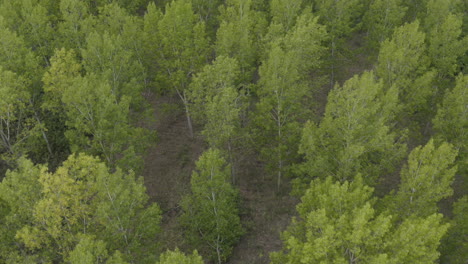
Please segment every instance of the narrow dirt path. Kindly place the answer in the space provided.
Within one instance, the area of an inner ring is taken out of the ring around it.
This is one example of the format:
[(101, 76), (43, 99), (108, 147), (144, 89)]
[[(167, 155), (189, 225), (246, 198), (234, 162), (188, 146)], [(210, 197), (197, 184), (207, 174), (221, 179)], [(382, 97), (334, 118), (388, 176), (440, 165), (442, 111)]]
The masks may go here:
[(157, 131), (157, 141), (155, 145), (150, 148), (145, 158), (145, 165), (143, 170), (143, 174), (147, 191), (152, 201), (157, 202), (160, 206), (163, 212), (162, 227), (163, 231), (161, 239), (168, 248), (182, 247), (183, 239), (180, 230), (178, 230), (177, 217), (180, 211), (178, 204), (183, 196), (189, 192), (190, 188), (190, 176), (192, 171), (195, 167), (195, 162), (202, 153), (204, 145), (202, 139), (198, 137), (190, 138), (184, 114), (179, 105), (178, 98), (168, 97), (163, 97), (157, 98), (152, 95), (149, 99), (154, 111), (155, 123), (150, 126), (150, 128)]

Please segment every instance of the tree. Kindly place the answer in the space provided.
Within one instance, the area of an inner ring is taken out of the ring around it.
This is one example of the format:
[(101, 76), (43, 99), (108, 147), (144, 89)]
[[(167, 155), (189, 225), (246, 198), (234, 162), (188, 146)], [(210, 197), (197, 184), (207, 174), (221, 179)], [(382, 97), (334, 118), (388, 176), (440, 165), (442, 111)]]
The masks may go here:
[(235, 59), (222, 56), (220, 56), (210, 65), (206, 65), (201, 72), (194, 77), (190, 87), (189, 99), (192, 103), (192, 112), (196, 120), (204, 125), (202, 133), (210, 147), (226, 151), (231, 168), (231, 175), (234, 183), (235, 181), (235, 166), (236, 166), (234, 149), (240, 142), (242, 138), (240, 129), (241, 125), (240, 115), (245, 108), (245, 96), (240, 95), (237, 89), (240, 75), (239, 65)]
[(148, 74), (148, 81), (151, 86), (156, 87), (157, 85), (155, 81), (159, 68), (159, 63), (161, 43), (160, 42), (158, 30), (158, 24), (163, 15), (160, 9), (156, 7), (153, 1), (148, 4), (147, 10), (144, 16), (143, 21), (143, 31), (142, 35), (144, 48), (143, 51), (143, 64)]
[[(44, 166), (33, 166), (28, 160), (21, 160), (17, 171), (8, 173), (4, 181), (0, 184), (1, 200), (7, 202), (9, 213), (5, 216), (15, 240), (11, 245), (11, 249), (15, 251), (20, 250), (23, 258), (33, 255), (45, 262), (62, 262), (69, 260), (73, 262), (81, 257), (98, 258), (103, 257), (109, 252), (123, 251), (122, 257), (130, 262), (147, 263), (155, 260), (154, 252), (158, 245), (156, 238), (161, 218), (161, 211), (156, 204), (148, 205), (148, 197), (141, 178), (136, 180), (134, 173), (125, 174), (119, 168), (112, 174), (105, 165), (96, 158), (81, 154), (70, 156), (68, 160), (52, 174)], [(114, 253), (111, 258), (116, 261), (119, 253)], [(99, 240), (93, 239), (98, 236)]]
[(405, 146), (401, 143), (392, 129), (390, 122), (393, 118), (397, 104), (397, 94), (395, 89), (384, 91), (382, 82), (376, 80), (372, 72), (366, 72), (359, 76), (355, 76), (344, 83), (343, 87), (336, 86), (329, 94), (324, 117), (318, 125), (309, 121), (303, 129), (299, 150), (306, 160), (299, 168), (299, 178), (295, 180), (297, 193), (301, 193), (311, 180), (316, 177), (323, 177), (329, 175), (340, 181), (350, 180), (358, 173), (362, 174), (366, 183), (372, 185), (376, 183), (377, 177), (391, 173), (405, 154)]
[(290, 163), (294, 159), (297, 152), (297, 144), (300, 132), (300, 121), (305, 118), (310, 106), (307, 99), (310, 95), (311, 85), (309, 79), (309, 74), (320, 66), (325, 49), (322, 45), (326, 35), (324, 27), (317, 23), (317, 19), (308, 14), (299, 17), (293, 30), (285, 36), (272, 44), (266, 60), (259, 69), (260, 80), (257, 93), (260, 99), (256, 106), (254, 120), (256, 127), (255, 135), (257, 144), (263, 158), (268, 164), (271, 171), (277, 173), (277, 188), (280, 188), (282, 177)]
[(363, 26), (366, 30), (367, 28), (368, 44), (372, 49), (378, 50), (381, 43), (392, 35), (394, 29), (402, 25), (405, 14), (407, 10), (407, 7), (403, 6), (403, 1), (399, 0), (375, 0), (370, 2), (369, 8), (365, 14), (363, 20)]
[(423, 147), (416, 147), (410, 154), (408, 158), (408, 165), (403, 168), (401, 172), (401, 182), (398, 191), (395, 195), (394, 208), (398, 216), (403, 217), (414, 215), (425, 217), (438, 212), (438, 202), (445, 198), (452, 195), (453, 191), (451, 187), (457, 168), (456, 166), (452, 166), (457, 155), (457, 151), (450, 145), (446, 143), (442, 143), (439, 147), (436, 148), (432, 139)]
[(325, 180), (317, 179), (312, 182), (297, 208), (300, 218), (294, 219), (287, 231), (283, 233), (284, 251), (272, 254), (272, 263), (285, 263), (289, 264), (310, 263), (421, 263), (431, 263), (436, 260), (439, 254), (437, 250), (441, 238), (447, 230), (448, 224), (441, 223), (442, 215), (432, 215), (426, 218), (414, 218), (407, 219), (399, 225), (392, 223), (392, 215), (378, 214), (373, 208), (376, 199), (371, 197), (373, 189), (363, 184), (361, 176), (356, 176), (354, 182), (334, 183), (333, 177), (329, 177)]
[(435, 139), (440, 142), (444, 141), (452, 144), (458, 151), (457, 163), (458, 165), (458, 173), (465, 176), (462, 176), (463, 186), (468, 186), (468, 179), (467, 175), (468, 169), (468, 148), (466, 144), (468, 141), (468, 135), (467, 131), (468, 123), (468, 112), (466, 108), (466, 102), (468, 102), (468, 76), (460, 74), (457, 78), (455, 87), (451, 90), (447, 90), (442, 104), (438, 109), (437, 114), (433, 120), (433, 124), (435, 132)]
[(0, 65), (0, 153), (5, 154), (3, 158), (9, 157), (14, 159), (29, 152), (28, 149), (31, 149), (31, 145), (27, 144), (29, 139), (39, 132), (39, 127), (32, 115), (31, 96), (28, 91), (24, 80), (13, 72), (4, 70)]
[(458, 59), (464, 55), (468, 50), (468, 35), (461, 39), (462, 29), (462, 16), (453, 14), (449, 14), (443, 21), (443, 22), (436, 25), (430, 31), (428, 40), (429, 42), (428, 52), (432, 62), (441, 77), (451, 77), (455, 75), (459, 69), (458, 64)]
[(466, 214), (468, 207), (468, 196), (464, 196), (454, 203), (453, 210), (453, 218), (451, 222), (451, 227), (448, 232), (441, 246), (441, 263), (446, 263), (461, 264), (465, 263), (468, 258), (468, 214)]
[(208, 50), (208, 41), (205, 35), (205, 27), (204, 23), (198, 21), (197, 15), (194, 14), (190, 1), (184, 0), (177, 0), (166, 6), (165, 13), (158, 23), (158, 29), (160, 44), (159, 55), (160, 53), (159, 63), (161, 70), (158, 75), (157, 78), (163, 90), (169, 89), (176, 92), (184, 104), (190, 135), (193, 139), (193, 131), (188, 98), (187, 91), (192, 75), (200, 71), (207, 58)]
[(86, 75), (88, 76), (75, 78), (72, 85), (62, 93), (62, 101), (64, 105), (67, 118), (66, 124), (68, 129), (65, 133), (66, 138), (70, 141), (71, 152), (85, 152), (92, 155), (99, 155), (105, 160), (109, 167), (114, 168), (118, 165), (122, 168), (129, 169), (138, 169), (141, 165), (141, 154), (145, 151), (153, 135), (146, 129), (132, 126), (129, 121), (130, 101), (128, 97), (124, 95), (119, 101), (112, 91), (112, 87), (107, 82), (94, 75)]
[(191, 195), (185, 197), (182, 202), (182, 207), (184, 211), (181, 221), (186, 229), (186, 237), (193, 246), (199, 249), (211, 259), (220, 264), (227, 259), (231, 253), (233, 247), (243, 233), (243, 229), (240, 222), (237, 205), (238, 193), (229, 183), (229, 166), (222, 157), (220, 151), (214, 149), (210, 149), (204, 152), (197, 162), (195, 171), (193, 172), (191, 180)]
[(192, 255), (188, 255), (188, 256), (185, 255), (177, 249), (174, 251), (167, 251), (160, 256), (160, 260), (156, 263), (159, 264), (202, 264), (204, 263), (202, 258), (198, 255), (197, 251), (194, 251)]
[(57, 41), (62, 47), (70, 49), (76, 49), (78, 50), (84, 48), (85, 42), (86, 41), (87, 27), (86, 23), (90, 22), (90, 12), (88, 6), (84, 1), (78, 0), (61, 0), (60, 3), (60, 10), (62, 18), (62, 22), (59, 23), (57, 31), (58, 35)]
[(383, 42), (380, 49), (376, 71), (377, 76), (383, 80), (385, 89), (390, 89), (392, 86), (398, 90), (398, 96), (401, 106), (397, 115), (397, 121), (405, 127), (409, 127), (411, 132), (417, 137), (423, 127), (426, 127), (433, 114), (432, 105), (436, 94), (437, 88), (434, 82), (437, 75), (436, 71), (429, 68), (430, 64), (430, 60), (426, 54), (425, 34), (419, 30), (419, 22), (417, 20), (409, 24), (406, 24), (396, 29), (392, 37)]
[(362, 16), (363, 11), (362, 0), (321, 0), (319, 1), (314, 1), (314, 11), (320, 19), (320, 23), (327, 26), (327, 31), (330, 37), (329, 40), (329, 46), (331, 70), (330, 77), (330, 87), (334, 87), (335, 77), (334, 79), (336, 62), (337, 58), (340, 57), (343, 50), (342, 41), (348, 36), (358, 27), (356, 21), (360, 21), (358, 18)]
[(229, 0), (226, 5), (221, 7), (219, 16), (220, 24), (216, 34), (216, 42), (215, 47), (217, 56), (223, 56), (235, 58), (239, 64), (241, 72), (241, 82), (245, 84), (252, 82), (254, 73), (258, 62), (260, 51), (260, 38), (265, 33), (266, 27), (266, 20), (263, 13), (256, 10), (252, 0)]
[(281, 24), (284, 28), (285, 32), (289, 31), (293, 27), (296, 22), (297, 18), (300, 14), (303, 6), (303, 1), (301, 0), (288, 1), (284, 0), (270, 0), (270, 7), (271, 23)]
[(4, 22), (7, 28), (22, 36), (27, 47), (35, 51), (36, 55), (40, 57), (43, 65), (48, 65), (48, 58), (53, 54), (53, 49), (51, 44), (53, 40), (53, 27), (45, 7), (41, 5), (41, 1), (19, 0), (21, 1), (2, 1), (2, 5), (0, 7), (0, 15), (5, 19)]
[[(391, 39), (385, 40), (382, 44), (379, 54), (378, 63), (376, 71), (377, 76), (383, 79), (384, 84), (387, 88), (396, 85), (401, 91), (400, 96), (406, 95), (411, 86), (411, 82), (423, 73), (427, 71), (429, 61), (425, 53), (425, 34), (419, 31), (419, 21), (416, 21), (409, 24), (406, 24), (396, 29)], [(403, 97), (406, 103), (410, 98)]]
[(35, 165), (28, 159), (22, 157), (16, 160), (16, 165), (17, 169), (13, 171), (8, 171), (0, 184), (0, 215), (0, 220), (2, 223), (0, 230), (0, 261), (7, 263), (20, 263), (21, 255), (17, 242), (15, 239), (16, 231), (25, 225), (30, 224), (33, 220), (34, 207), (41, 198), (41, 189), (39, 181), (39, 176), (46, 168), (41, 165)]
[(86, 49), (82, 50), (83, 62), (84, 68), (87, 73), (103, 75), (111, 86), (112, 93), (119, 102), (124, 95), (131, 100), (131, 104), (135, 109), (142, 103), (141, 92), (143, 88), (144, 72), (143, 66), (136, 61), (131, 50), (127, 49), (124, 44), (123, 39), (120, 35), (111, 35), (107, 33), (100, 34), (96, 32), (92, 32), (86, 39)]
[(0, 41), (1, 45), (0, 54), (0, 65), (6, 70), (12, 71), (19, 75), (23, 76), (24, 80), (29, 82), (27, 86), (37, 87), (40, 80), (40, 72), (39, 61), (36, 55), (27, 47), (23, 38), (16, 33), (8, 29), (4, 18), (0, 16)]

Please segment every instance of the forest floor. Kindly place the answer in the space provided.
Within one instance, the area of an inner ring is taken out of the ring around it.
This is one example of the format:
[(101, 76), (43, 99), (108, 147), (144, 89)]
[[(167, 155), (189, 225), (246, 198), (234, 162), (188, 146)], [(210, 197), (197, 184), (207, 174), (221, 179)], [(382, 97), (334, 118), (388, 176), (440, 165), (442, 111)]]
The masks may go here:
[[(190, 176), (198, 158), (206, 147), (201, 137), (197, 135), (192, 139), (189, 135), (185, 116), (176, 97), (163, 97), (157, 98), (152, 95), (149, 100), (154, 109), (155, 121), (150, 128), (156, 130), (158, 139), (156, 144), (147, 152), (143, 174), (148, 193), (152, 200), (158, 203), (163, 211), (163, 220), (162, 224), (163, 232), (161, 241), (167, 241), (166, 246), (171, 249), (178, 247), (182, 249), (187, 248), (184, 244), (183, 233), (178, 223), (178, 217), (181, 211), (178, 205), (182, 197), (190, 192)], [(274, 179), (264, 175), (262, 165), (252, 157), (244, 159), (239, 169), (236, 185), (240, 192), (241, 200), (241, 206), (240, 210), (242, 222), (246, 232), (234, 249), (228, 263), (232, 264), (243, 263), (269, 263), (269, 252), (281, 249), (280, 232), (286, 228), (295, 212), (295, 206), (299, 200), (289, 195), (289, 183), (286, 181), (281, 190), (277, 192)]]
[[(154, 110), (155, 122), (148, 127), (157, 131), (157, 143), (150, 148), (145, 158), (145, 166), (143, 172), (148, 193), (152, 200), (158, 203), (163, 211), (162, 227), (163, 231), (161, 241), (166, 241), (167, 248), (172, 249), (176, 247), (186, 250), (188, 245), (184, 245), (183, 233), (178, 223), (178, 217), (182, 211), (178, 205), (182, 197), (190, 192), (190, 176), (198, 158), (207, 147), (201, 136), (197, 133), (200, 129), (195, 126), (195, 138), (190, 138), (185, 116), (178, 98), (168, 96), (158, 97), (151, 95), (147, 97)], [(262, 163), (257, 161), (253, 154), (244, 158), (239, 165), (236, 186), (240, 190), (241, 202), (240, 211), (242, 222), (246, 232), (234, 249), (232, 255), (227, 263), (232, 264), (264, 264), (269, 263), (269, 253), (280, 250), (283, 245), (279, 234), (286, 229), (296, 212), (295, 207), (300, 200), (290, 195), (290, 183), (286, 178), (281, 190), (277, 191), (274, 178), (264, 172)], [(345, 80), (371, 67), (364, 54), (357, 54), (352, 58), (342, 62), (335, 79), (341, 86)], [(316, 96), (318, 101), (316, 113), (323, 114), (330, 85), (323, 86)], [(350, 40), (350, 45), (358, 50), (360, 43), (360, 39)]]

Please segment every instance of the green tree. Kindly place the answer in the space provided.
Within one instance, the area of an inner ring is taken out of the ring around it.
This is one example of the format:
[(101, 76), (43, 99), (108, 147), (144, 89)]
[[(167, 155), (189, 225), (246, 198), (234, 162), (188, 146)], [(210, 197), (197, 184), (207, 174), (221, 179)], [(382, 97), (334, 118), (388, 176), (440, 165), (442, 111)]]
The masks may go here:
[(35, 51), (35, 54), (41, 58), (41, 62), (46, 66), (48, 62), (48, 58), (53, 54), (53, 29), (52, 24), (48, 15), (48, 10), (42, 5), (40, 1), (22, 0), (17, 1), (2, 1), (0, 8), (0, 14), (5, 20), (5, 25), (11, 30), (22, 36), (27, 47)]
[(340, 181), (350, 180), (358, 173), (362, 173), (366, 183), (372, 185), (376, 183), (377, 177), (392, 172), (405, 154), (406, 149), (404, 145), (399, 142), (389, 123), (393, 118), (397, 102), (397, 94), (395, 89), (384, 91), (382, 81), (376, 81), (373, 72), (365, 72), (360, 76), (356, 76), (345, 82), (343, 87), (336, 86), (329, 94), (324, 117), (319, 124), (308, 122), (304, 127), (299, 150), (304, 156), (305, 162), (298, 167), (300, 176), (296, 181), (296, 191), (301, 193), (304, 187), (314, 178), (329, 175)]
[(337, 60), (342, 57), (344, 48), (343, 43), (344, 39), (350, 35), (353, 31), (360, 26), (356, 23), (362, 15), (363, 11), (362, 0), (320, 0), (318, 1), (314, 1), (314, 13), (319, 16), (320, 20), (319, 22), (327, 26), (327, 30), (329, 34), (329, 61), (331, 69), (330, 72), (330, 87), (333, 87), (335, 83), (335, 68), (337, 65)]
[(207, 33), (210, 38), (214, 37), (216, 33), (216, 29), (218, 28), (219, 24), (219, 7), (225, 2), (221, 0), (191, 0), (194, 12), (199, 16), (200, 20), (204, 21), (206, 25)]
[(260, 99), (256, 106), (256, 111), (253, 118), (256, 126), (257, 147), (268, 164), (270, 170), (277, 173), (277, 186), (279, 190), (283, 174), (288, 170), (289, 163), (294, 160), (300, 133), (300, 121), (304, 119), (310, 108), (311, 85), (309, 75), (313, 70), (318, 68), (321, 64), (325, 49), (322, 45), (326, 35), (325, 28), (317, 23), (317, 19), (308, 14), (299, 17), (293, 30), (272, 44), (266, 60), (259, 69), (260, 78), (257, 93)]
[(131, 101), (132, 106), (136, 108), (142, 103), (141, 92), (143, 88), (144, 72), (143, 66), (135, 59), (133, 52), (125, 47), (123, 37), (119, 35), (112, 35), (107, 33), (101, 34), (93, 32), (86, 38), (86, 49), (82, 50), (83, 64), (87, 73), (105, 76), (112, 88), (112, 93), (119, 102), (123, 96), (127, 96)]
[(270, 9), (271, 23), (281, 24), (284, 28), (285, 32), (289, 31), (293, 27), (296, 22), (297, 18), (300, 14), (302, 8), (304, 4), (302, 0), (295, 0), (291, 1), (283, 0), (270, 0)]
[(62, 101), (65, 106), (65, 112), (67, 117), (66, 122), (68, 129), (65, 133), (66, 138), (69, 140), (72, 152), (77, 152), (79, 151), (101, 156), (109, 166), (113, 168), (118, 165), (122, 168), (129, 169), (139, 169), (141, 165), (141, 155), (145, 150), (153, 135), (146, 129), (135, 127), (130, 124), (129, 116), (130, 108), (130, 99), (124, 95), (119, 102), (112, 91), (112, 87), (107, 82), (94, 75), (86, 75), (88, 76), (75, 78), (73, 84), (64, 91), (62, 95)]
[(186, 237), (193, 246), (199, 249), (211, 259), (220, 264), (231, 254), (232, 248), (237, 242), (243, 233), (243, 229), (240, 222), (237, 205), (238, 193), (229, 183), (230, 167), (222, 157), (220, 151), (214, 149), (210, 149), (204, 152), (197, 162), (195, 171), (193, 172), (191, 180), (191, 195), (187, 196), (183, 199), (182, 206), (184, 213), (181, 220), (186, 229)]
[(372, 49), (378, 50), (381, 43), (392, 35), (394, 29), (402, 25), (407, 8), (403, 5), (403, 1), (399, 0), (375, 0), (370, 2), (370, 6), (364, 16), (363, 27), (367, 30), (368, 44)]
[(39, 128), (37, 122), (32, 116), (31, 96), (28, 91), (24, 80), (13, 72), (5, 70), (0, 66), (0, 153), (7, 154), (2, 157), (5, 158), (9, 157), (14, 159), (20, 156), (28, 153), (31, 147), (28, 143), (28, 139), (39, 132)]
[(158, 73), (159, 67), (159, 63), (161, 43), (159, 37), (159, 29), (158, 24), (161, 19), (163, 15), (161, 11), (154, 3), (153, 1), (148, 4), (147, 10), (144, 16), (143, 21), (143, 30), (142, 34), (143, 42), (143, 64), (147, 72), (149, 85), (153, 87), (157, 87), (155, 80)]
[(267, 24), (264, 13), (255, 9), (254, 4), (252, 0), (228, 0), (225, 6), (220, 7), (220, 24), (216, 34), (216, 40), (215, 47), (217, 56), (223, 56), (235, 58), (239, 64), (241, 72), (241, 80), (244, 84), (252, 82), (254, 73), (257, 67), (260, 51), (260, 40), (265, 32)]
[[(146, 263), (155, 261), (154, 253), (158, 245), (156, 236), (159, 231), (159, 223), (162, 215), (159, 208), (155, 203), (147, 207), (148, 199), (142, 179), (135, 179), (134, 173), (124, 174), (119, 168), (112, 174), (105, 165), (97, 159), (86, 155), (73, 155), (60, 167), (53, 174), (42, 168), (39, 174), (35, 173), (33, 180), (39, 183), (34, 186), (34, 192), (28, 193), (26, 197), (39, 197), (27, 208), (30, 220), (17, 229), (15, 237), (17, 241), (15, 248), (27, 247), (28, 251), (50, 260), (61, 262), (69, 258), (74, 259), (88, 253), (95, 253), (92, 257), (97, 258), (106, 252), (122, 251), (124, 259), (131, 262)], [(11, 192), (22, 186), (14, 184), (6, 185), (2, 183), (7, 192)], [(17, 178), (25, 169), (20, 169), (18, 173), (8, 175)], [(82, 252), (84, 248), (92, 249), (91, 252)], [(97, 236), (100, 240), (89, 240)]]
[(468, 75), (460, 75), (457, 77), (456, 86), (451, 91), (447, 90), (442, 104), (438, 109), (437, 114), (433, 120), (433, 127), (436, 132), (435, 137), (437, 141), (444, 141), (452, 144), (458, 151), (457, 161), (459, 172), (463, 181), (464, 181), (463, 186), (468, 186), (468, 159), (468, 148), (466, 142), (468, 142), (468, 112), (466, 108), (466, 105), (468, 101)]
[(235, 183), (235, 172), (236, 160), (234, 148), (240, 144), (243, 138), (240, 129), (241, 124), (240, 115), (245, 108), (245, 101), (246, 97), (239, 94), (237, 90), (240, 74), (239, 66), (236, 59), (220, 56), (210, 65), (206, 65), (201, 72), (194, 77), (190, 87), (190, 92), (189, 97), (192, 103), (192, 112), (197, 121), (204, 125), (202, 133), (210, 147), (226, 151), (231, 168), (231, 175)]
[[(377, 76), (383, 79), (384, 83), (387, 88), (396, 85), (401, 91), (401, 96), (405, 96), (412, 85), (412, 81), (422, 74), (427, 71), (429, 61), (425, 53), (425, 34), (419, 30), (419, 21), (416, 21), (409, 24), (406, 24), (396, 29), (391, 39), (385, 40), (382, 44), (379, 54), (378, 63), (376, 71)], [(409, 98), (404, 97), (405, 102), (409, 100)]]
[(435, 83), (434, 82), (437, 75), (436, 71), (429, 68), (430, 61), (426, 53), (425, 34), (420, 31), (419, 22), (417, 20), (409, 24), (406, 24), (396, 29), (392, 37), (383, 42), (380, 49), (376, 71), (377, 76), (383, 80), (385, 89), (389, 89), (392, 87), (397, 88), (400, 105), (396, 121), (402, 124), (403, 127), (409, 127), (411, 132), (416, 135), (412, 138), (418, 138), (421, 128), (426, 127), (433, 114), (433, 109), (432, 105), (436, 95)]
[(41, 189), (39, 181), (39, 176), (46, 168), (41, 165), (35, 165), (28, 159), (24, 157), (17, 159), (16, 170), (12, 171), (8, 171), (0, 184), (0, 208), (2, 209), (0, 213), (0, 221), (2, 225), (0, 229), (0, 261), (6, 263), (21, 263), (20, 261), (23, 257), (15, 239), (16, 231), (20, 229), (24, 225), (32, 223), (35, 204), (41, 199)]
[(428, 36), (429, 45), (428, 50), (429, 56), (434, 66), (441, 77), (451, 77), (455, 75), (459, 69), (458, 64), (458, 59), (464, 55), (468, 50), (468, 35), (461, 39), (462, 29), (462, 15), (449, 14), (443, 21), (443, 22), (436, 25), (432, 28)]
[(124, 259), (124, 255), (117, 250), (113, 254), (109, 254), (104, 241), (95, 239), (94, 236), (88, 235), (79, 235), (79, 243), (75, 247), (70, 253), (67, 263), (76, 264), (102, 263), (109, 264), (129, 264)]
[(65, 48), (78, 50), (84, 48), (86, 37), (87, 31), (86, 33), (87, 26), (86, 24), (89, 20), (90, 14), (88, 5), (86, 5), (85, 1), (77, 0), (61, 0), (60, 3), (60, 9), (62, 20), (58, 25), (57, 31), (58, 35), (56, 42), (59, 42), (55, 45), (58, 46), (59, 45)]
[(446, 263), (461, 264), (465, 263), (468, 258), (468, 214), (466, 213), (468, 209), (468, 196), (464, 196), (454, 203), (453, 210), (453, 218), (451, 222), (451, 227), (441, 246), (441, 263)]
[(188, 256), (184, 254), (177, 249), (174, 251), (167, 251), (160, 256), (159, 262), (156, 263), (159, 264), (202, 264), (204, 263), (202, 258), (198, 255), (197, 251), (194, 251), (192, 255), (188, 255)]
[(176, 0), (166, 6), (165, 13), (158, 23), (158, 29), (160, 44), (159, 55), (160, 53), (159, 64), (161, 68), (157, 77), (163, 90), (171, 90), (176, 92), (184, 104), (190, 136), (193, 137), (193, 130), (189, 107), (189, 103), (187, 91), (192, 75), (200, 71), (206, 61), (208, 52), (208, 41), (205, 35), (205, 26), (203, 22), (199, 22), (196, 14), (194, 14), (190, 1), (184, 0)]
[(0, 65), (6, 70), (8, 70), (22, 76), (29, 86), (37, 87), (40, 80), (40, 74), (39, 60), (35, 54), (26, 45), (23, 37), (12, 31), (7, 28), (4, 18), (0, 16), (0, 41), (1, 45), (0, 54)]
[(287, 231), (283, 233), (284, 251), (272, 254), (272, 263), (285, 263), (289, 264), (310, 263), (421, 263), (433, 263), (438, 257), (437, 247), (441, 238), (447, 230), (448, 224), (441, 223), (442, 215), (432, 215), (426, 218), (411, 218), (398, 225), (392, 224), (392, 215), (378, 214), (373, 208), (376, 199), (372, 197), (373, 189), (363, 184), (362, 178), (358, 175), (353, 182), (335, 183), (331, 176), (324, 180), (317, 179), (312, 182), (310, 187), (302, 198), (302, 202), (297, 207), (300, 218), (294, 219)]
[(434, 213), (438, 212), (438, 202), (452, 195), (453, 191), (451, 187), (457, 167), (453, 165), (458, 152), (450, 145), (446, 143), (442, 143), (439, 147), (435, 147), (432, 139), (423, 147), (416, 147), (410, 154), (408, 158), (408, 165), (403, 168), (401, 172), (401, 182), (399, 186), (398, 191), (395, 195), (394, 208), (399, 216), (404, 218), (411, 215), (416, 215), (425, 217)]

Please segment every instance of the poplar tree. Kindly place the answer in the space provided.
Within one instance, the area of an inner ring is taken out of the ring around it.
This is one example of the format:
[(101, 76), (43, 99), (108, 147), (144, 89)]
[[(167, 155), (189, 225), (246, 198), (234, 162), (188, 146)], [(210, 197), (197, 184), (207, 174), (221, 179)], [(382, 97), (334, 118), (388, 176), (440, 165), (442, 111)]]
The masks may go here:
[(198, 255), (197, 251), (195, 251), (190, 255), (186, 255), (178, 250), (177, 248), (175, 251), (167, 251), (162, 254), (161, 255), (157, 264), (202, 264), (204, 263), (202, 258)]
[(377, 177), (392, 172), (405, 153), (405, 146), (400, 142), (393, 130), (391, 124), (397, 105), (397, 94), (395, 89), (384, 90), (382, 82), (377, 80), (372, 72), (365, 72), (360, 76), (356, 76), (345, 82), (342, 87), (336, 86), (329, 94), (324, 119), (318, 124), (309, 121), (303, 129), (299, 152), (304, 155), (305, 161), (298, 169), (299, 177), (296, 181), (296, 189), (299, 193), (314, 177), (324, 177), (329, 175), (340, 181), (351, 180), (357, 173), (361, 173), (366, 183), (372, 185), (376, 183)]
[(440, 241), (450, 225), (442, 223), (442, 215), (435, 214), (422, 218), (408, 218), (400, 223), (393, 223), (391, 215), (379, 214), (373, 208), (376, 199), (372, 197), (373, 189), (363, 184), (361, 176), (356, 176), (353, 182), (338, 183), (331, 176), (324, 180), (318, 179), (313, 181), (297, 207), (299, 218), (294, 218), (288, 230), (283, 233), (284, 249), (271, 255), (272, 263), (290, 264), (309, 263), (409, 263), (432, 263), (438, 259), (439, 255), (438, 248)]
[(198, 19), (192, 8), (191, 2), (187, 0), (176, 0), (166, 6), (165, 13), (158, 23), (158, 34), (160, 42), (159, 56), (159, 63), (161, 70), (158, 71), (157, 80), (164, 90), (170, 90), (175, 92), (180, 98), (184, 105), (190, 136), (193, 138), (192, 120), (189, 105), (189, 101), (187, 92), (192, 76), (196, 73), (200, 71), (206, 62), (208, 49), (208, 42), (205, 32), (205, 24)]
[(258, 148), (270, 171), (277, 174), (277, 188), (280, 188), (282, 178), (291, 162), (296, 157), (298, 140), (300, 132), (300, 121), (304, 119), (309, 111), (311, 91), (312, 87), (307, 75), (322, 65), (322, 60), (325, 50), (323, 43), (327, 36), (324, 27), (318, 24), (317, 19), (309, 14), (304, 14), (298, 18), (293, 30), (280, 39), (273, 42), (267, 58), (259, 70), (260, 79), (257, 93), (260, 99), (256, 106), (256, 112), (253, 118), (256, 126), (254, 131)]
[(453, 194), (453, 189), (450, 187), (453, 182), (457, 167), (453, 166), (457, 153), (456, 149), (447, 143), (443, 143), (436, 148), (432, 139), (423, 147), (416, 147), (410, 154), (408, 158), (408, 164), (404, 167), (400, 173), (401, 177), (401, 182), (399, 186), (398, 191), (395, 195), (394, 207), (398, 216), (404, 218), (413, 215), (425, 217), (438, 212), (438, 204), (443, 198), (447, 198)]
[(217, 56), (223, 56), (235, 58), (239, 63), (241, 74), (241, 80), (244, 84), (252, 82), (254, 73), (257, 67), (260, 51), (260, 40), (265, 32), (267, 24), (264, 13), (255, 9), (253, 0), (228, 0), (225, 6), (220, 7), (220, 17), (219, 15), (220, 24), (216, 34), (215, 50)]
[(229, 179), (230, 171), (229, 166), (221, 155), (220, 151), (214, 149), (210, 149), (203, 153), (196, 164), (196, 170), (192, 173), (191, 184), (191, 194), (185, 197), (182, 202), (182, 207), (184, 211), (181, 221), (186, 230), (186, 237), (188, 241), (210, 259), (219, 264), (224, 262), (230, 255), (233, 247), (238, 241), (243, 232), (238, 213), (238, 192), (231, 185)]
[(22, 160), (17, 171), (7, 173), (7, 177), (0, 185), (0, 199), (6, 203), (8, 209), (7, 214), (3, 216), (14, 233), (14, 245), (11, 249), (18, 252), (12, 257), (25, 261), (32, 256), (41, 262), (63, 262), (76, 260), (81, 257), (95, 259), (104, 257), (108, 252), (115, 261), (121, 251), (123, 260), (141, 263), (154, 263), (158, 244), (157, 237), (161, 213), (157, 204), (148, 205), (148, 197), (141, 178), (135, 178), (134, 173), (123, 173), (119, 168), (111, 174), (104, 163), (95, 158), (81, 154), (71, 156), (54, 173), (50, 172), (43, 166), (33, 166), (30, 162)]

